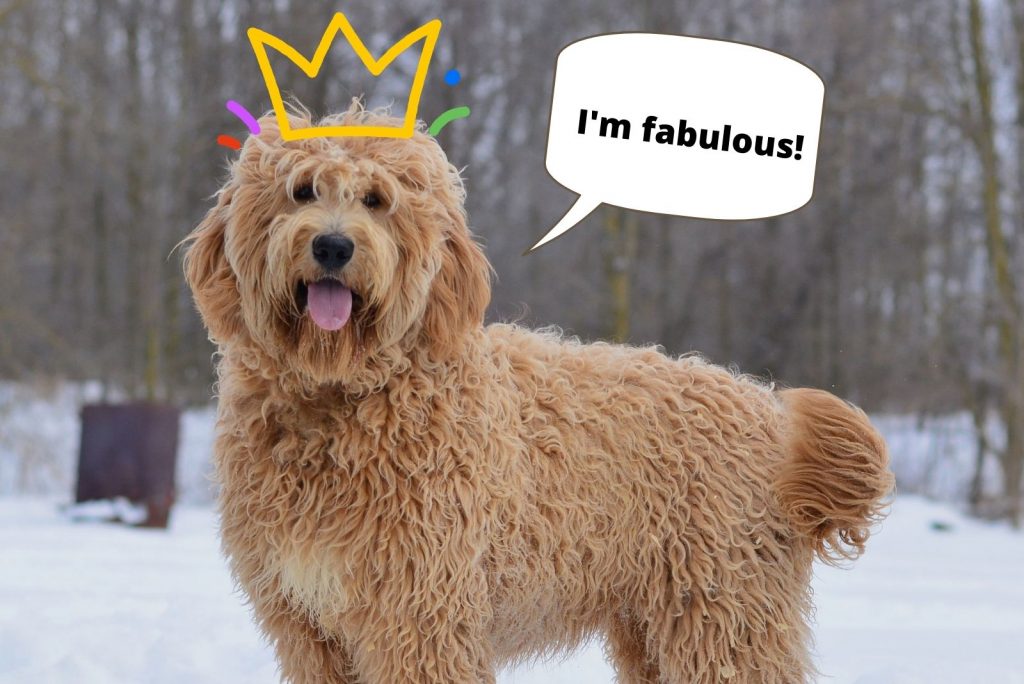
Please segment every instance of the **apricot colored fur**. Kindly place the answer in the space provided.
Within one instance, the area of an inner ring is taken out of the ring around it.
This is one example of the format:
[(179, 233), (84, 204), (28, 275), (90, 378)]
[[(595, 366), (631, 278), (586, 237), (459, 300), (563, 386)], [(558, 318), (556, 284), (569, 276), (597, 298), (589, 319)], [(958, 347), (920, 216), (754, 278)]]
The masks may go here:
[[(892, 485), (884, 444), (862, 413), (823, 391), (774, 389), (694, 357), (670, 358), (653, 348), (581, 343), (553, 332), (482, 323), (490, 295), (490, 267), (465, 226), (462, 182), (436, 142), (420, 130), (412, 139), (339, 138), (281, 142), (274, 118), (264, 117), (261, 134), (247, 140), (214, 207), (190, 237), (185, 273), (219, 354), (219, 414), (216, 454), (224, 551), (264, 633), (276, 648), (283, 679), (299, 683), (493, 683), (497, 667), (536, 656), (562, 653), (595, 635), (607, 635), (607, 651), (622, 683), (801, 682), (811, 677), (809, 580), (815, 553), (826, 559), (858, 555)], [(343, 231), (357, 246), (342, 278), (360, 299), (348, 324), (336, 333), (318, 329), (296, 300), (295, 287), (318, 274), (309, 242), (323, 231)], [(393, 120), (355, 105), (333, 121), (388, 125)], [(319, 198), (305, 205), (290, 199), (293, 188), (314, 181)], [(381, 195), (381, 208), (367, 208), (359, 200), (370, 190)], [(294, 126), (309, 124), (299, 111)]]

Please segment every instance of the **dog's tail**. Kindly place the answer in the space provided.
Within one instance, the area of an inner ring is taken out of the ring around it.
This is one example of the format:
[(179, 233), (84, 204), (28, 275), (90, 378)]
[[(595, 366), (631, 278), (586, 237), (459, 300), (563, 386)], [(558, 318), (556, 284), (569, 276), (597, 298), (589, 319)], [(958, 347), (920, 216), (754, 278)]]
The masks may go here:
[(799, 535), (811, 540), (819, 557), (826, 562), (855, 558), (863, 552), (872, 524), (884, 517), (886, 506), (884, 500), (893, 488), (893, 477), (888, 468), (888, 456), (885, 442), (861, 410), (824, 391), (809, 389), (789, 389), (779, 393), (785, 407), (788, 425), (785, 457), (775, 479), (774, 488), (792, 529)]

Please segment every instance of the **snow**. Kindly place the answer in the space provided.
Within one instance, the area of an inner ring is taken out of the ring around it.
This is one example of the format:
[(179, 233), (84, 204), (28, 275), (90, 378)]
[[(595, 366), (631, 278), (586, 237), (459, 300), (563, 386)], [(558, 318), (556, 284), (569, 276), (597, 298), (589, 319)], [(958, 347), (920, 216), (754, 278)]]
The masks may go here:
[[(52, 498), (7, 496), (0, 501), (0, 683), (115, 684), (156, 683), (257, 683), (278, 681), (272, 654), (261, 640), (240, 596), (234, 592), (216, 537), (216, 518), (210, 507), (177, 505), (168, 531), (138, 529), (110, 523), (71, 520)], [(900, 496), (894, 503), (892, 514), (870, 542), (867, 555), (845, 570), (820, 565), (815, 571), (817, 659), (823, 682), (859, 684), (965, 684), (976, 683), (1024, 684), (1024, 536), (1003, 526), (970, 521), (949, 507), (914, 496)], [(596, 684), (613, 681), (612, 669), (606, 664), (598, 641), (561, 662), (536, 664), (501, 673), (500, 684)]]
[(989, 683), (1024, 684), (1024, 535), (1004, 527), (968, 519), (947, 507), (917, 497), (897, 497), (891, 514), (868, 544), (868, 552), (847, 571), (819, 566), (815, 573), (817, 616), (816, 638), (821, 670), (835, 677), (824, 681), (878, 684)]

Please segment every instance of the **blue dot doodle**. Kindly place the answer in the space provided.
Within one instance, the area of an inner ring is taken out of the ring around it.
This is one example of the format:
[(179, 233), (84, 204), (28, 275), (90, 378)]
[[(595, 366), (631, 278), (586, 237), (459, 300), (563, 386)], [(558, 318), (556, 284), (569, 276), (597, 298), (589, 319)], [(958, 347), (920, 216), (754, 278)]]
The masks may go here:
[(447, 85), (454, 86), (458, 84), (461, 80), (461, 76), (460, 72), (456, 69), (451, 69), (444, 75), (444, 80)]

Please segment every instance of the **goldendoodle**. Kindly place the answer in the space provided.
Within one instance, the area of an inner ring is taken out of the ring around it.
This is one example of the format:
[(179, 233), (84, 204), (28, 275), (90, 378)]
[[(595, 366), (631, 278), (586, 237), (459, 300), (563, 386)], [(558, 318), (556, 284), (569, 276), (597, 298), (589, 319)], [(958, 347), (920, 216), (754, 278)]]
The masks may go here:
[[(215, 452), (224, 550), (288, 681), (374, 684), (495, 682), (495, 668), (523, 659), (567, 651), (593, 635), (605, 635), (608, 655), (622, 683), (803, 682), (813, 675), (809, 626), (811, 562), (859, 555), (892, 485), (884, 442), (860, 410), (820, 390), (774, 388), (693, 357), (671, 358), (653, 348), (581, 343), (552, 332), (483, 322), (490, 295), (490, 265), (468, 231), (461, 178), (436, 141), (420, 130), (410, 139), (351, 137), (282, 141), (274, 117), (263, 117), (261, 134), (247, 139), (214, 206), (188, 239), (186, 276), (219, 355), (219, 418)], [(356, 105), (322, 123), (396, 125), (398, 121)], [(311, 125), (306, 114), (296, 112), (293, 128)]]

